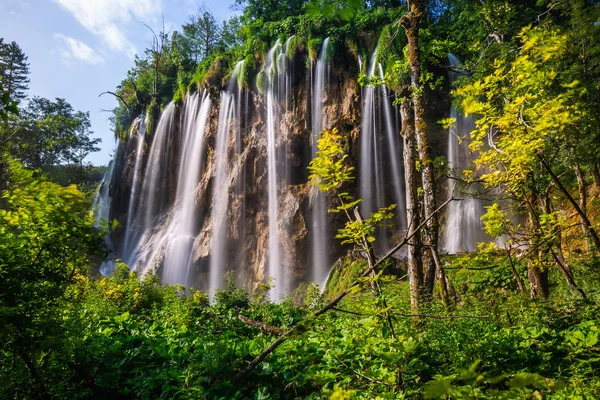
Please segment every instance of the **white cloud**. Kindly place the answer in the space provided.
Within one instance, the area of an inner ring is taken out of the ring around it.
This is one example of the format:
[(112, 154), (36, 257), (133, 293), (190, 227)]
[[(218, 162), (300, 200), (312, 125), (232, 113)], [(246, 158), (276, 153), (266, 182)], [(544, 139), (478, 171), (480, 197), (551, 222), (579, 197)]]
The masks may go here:
[(128, 25), (133, 21), (151, 22), (161, 12), (162, 0), (53, 0), (74, 16), (74, 17), (84, 28), (103, 39), (105, 43), (110, 49), (123, 52), (132, 57), (136, 52), (135, 46), (129, 41), (125, 32)]
[(83, 42), (79, 40), (60, 34), (54, 34), (55, 39), (62, 43), (60, 47), (59, 46), (58, 53), (65, 64), (70, 64), (75, 61), (79, 61), (94, 65), (99, 64), (104, 62), (104, 58)]

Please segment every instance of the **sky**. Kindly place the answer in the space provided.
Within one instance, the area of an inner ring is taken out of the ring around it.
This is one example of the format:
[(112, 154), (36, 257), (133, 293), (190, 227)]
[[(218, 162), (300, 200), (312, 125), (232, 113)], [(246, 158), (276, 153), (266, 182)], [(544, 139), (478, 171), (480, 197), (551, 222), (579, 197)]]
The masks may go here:
[(151, 26), (156, 32), (160, 31), (164, 17), (166, 30), (180, 30), (181, 24), (202, 5), (211, 11), (220, 22), (235, 14), (229, 7), (235, 0), (0, 0), (0, 37), (6, 42), (16, 41), (28, 57), (30, 68), (30, 81), (29, 97), (39, 96), (51, 99), (58, 97), (65, 98), (76, 110), (89, 111), (94, 136), (102, 139), (101, 151), (88, 156), (87, 161), (97, 165), (105, 165), (110, 161), (115, 149), (114, 135), (108, 120), (110, 113), (101, 111), (111, 109), (116, 106), (116, 101), (112, 95), (99, 96), (102, 92), (114, 90), (132, 66), (135, 54), (140, 54), (151, 44), (152, 34), (143, 24)]

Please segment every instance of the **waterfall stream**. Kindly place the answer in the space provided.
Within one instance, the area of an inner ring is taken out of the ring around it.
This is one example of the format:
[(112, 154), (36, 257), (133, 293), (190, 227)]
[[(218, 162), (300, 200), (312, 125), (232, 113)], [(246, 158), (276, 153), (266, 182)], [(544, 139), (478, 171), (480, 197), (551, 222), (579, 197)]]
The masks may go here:
[[(484, 233), (481, 218), (484, 213), (484, 202), (474, 196), (476, 194), (474, 188), (466, 188), (462, 194), (455, 190), (454, 197), (460, 197), (462, 201), (453, 201), (448, 205), (447, 218), (444, 234), (444, 250), (450, 254), (454, 254), (464, 251), (470, 252), (476, 249), (478, 243), (492, 240)], [(471, 116), (466, 117), (458, 113), (455, 108), (451, 105), (450, 117), (455, 119), (455, 123), (450, 128), (448, 138), (448, 166), (454, 177), (459, 177), (463, 170), (472, 166), (476, 156), (469, 148), (471, 131), (475, 130), (475, 125)], [(449, 54), (450, 65), (455, 68), (460, 67), (460, 61), (454, 55)], [(451, 83), (455, 82), (460, 76), (457, 72), (450, 72), (450, 79)], [(449, 179), (448, 185), (449, 191), (454, 187), (455, 179)]]
[(278, 204), (278, 180), (276, 143), (280, 125), (280, 107), (278, 87), (278, 79), (281, 73), (286, 73), (278, 67), (277, 61), (282, 49), (279, 39), (274, 46), (267, 52), (265, 70), (267, 87), (265, 88), (267, 116), (266, 114), (267, 140), (268, 189), (268, 225), (269, 231), (267, 276), (273, 278), (274, 286), (270, 293), (271, 299), (278, 300), (287, 290), (287, 283), (288, 277), (281, 261), (280, 248), (280, 236)]
[[(224, 287), (224, 278), (228, 268), (227, 249), (226, 245), (228, 240), (227, 236), (228, 230), (227, 212), (228, 210), (230, 189), (228, 172), (229, 168), (228, 146), (230, 138), (230, 133), (233, 128), (235, 132), (234, 136), (238, 141), (242, 139), (237, 131), (240, 123), (233, 123), (239, 120), (239, 97), (241, 93), (238, 89), (238, 76), (243, 66), (243, 60), (235, 66), (227, 90), (221, 92), (220, 107), (216, 140), (215, 157), (215, 176), (212, 203), (212, 218), (211, 253), (209, 276), (209, 294), (213, 295), (215, 291)], [(241, 149), (241, 144), (234, 147)]]
[[(92, 208), (95, 221), (93, 225), (97, 228), (101, 228), (104, 224), (108, 224), (108, 228), (110, 229), (110, 206), (111, 202), (110, 189), (110, 184), (113, 178), (114, 160), (109, 163), (109, 164), (97, 191), (96, 195), (92, 204)], [(116, 260), (113, 251), (113, 246), (110, 234), (106, 234), (105, 239), (106, 246), (110, 252), (107, 258), (100, 265), (99, 271), (102, 276), (106, 276), (112, 274)]]
[[(137, 143), (136, 147), (134, 167), (133, 177), (128, 206), (127, 219), (125, 227), (125, 235), (123, 249), (123, 254), (129, 255), (133, 251), (132, 246), (135, 246), (137, 238), (131, 236), (136, 234), (137, 230), (134, 226), (134, 223), (137, 212), (136, 205), (137, 207), (139, 201), (138, 196), (138, 191), (141, 184), (139, 177), (142, 164), (143, 152), (147, 122), (147, 117), (144, 119), (138, 116), (133, 123), (130, 132), (130, 138), (135, 134)], [(125, 260), (128, 262), (131, 260), (127, 259)]]
[[(312, 265), (311, 272), (311, 279), (320, 284), (326, 279), (329, 272), (330, 264), (328, 257), (328, 250), (332, 243), (332, 238), (328, 228), (326, 195), (318, 190), (318, 187), (314, 186), (312, 188), (313, 193), (311, 197), (311, 261)], [(327, 84), (329, 70), (328, 61), (328, 50), (329, 38), (326, 38), (323, 43), (316, 63), (313, 86), (312, 99), (312, 130), (311, 153), (312, 159), (316, 156), (318, 148), (317, 143), (324, 127), (323, 120), (323, 111), (325, 100), (325, 92)]]

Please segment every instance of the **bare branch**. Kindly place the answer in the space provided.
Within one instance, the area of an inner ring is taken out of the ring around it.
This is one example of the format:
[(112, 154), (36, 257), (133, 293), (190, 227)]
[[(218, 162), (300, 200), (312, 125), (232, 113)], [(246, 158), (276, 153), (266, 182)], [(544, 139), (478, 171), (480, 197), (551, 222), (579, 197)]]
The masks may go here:
[(342, 365), (350, 370), (355, 374), (360, 377), (372, 383), (385, 385), (387, 386), (394, 387), (395, 385), (393, 384), (377, 380), (369, 377), (356, 370), (353, 369), (349, 366), (346, 363), (336, 356), (334, 356)]
[(262, 322), (251, 319), (240, 314), (238, 316), (238, 320), (252, 326), (260, 329), (264, 332), (276, 335), (282, 335), (285, 331), (279, 328), (271, 326)]
[(125, 106), (129, 113), (132, 111), (130, 106), (125, 100), (122, 96), (114, 92), (109, 91), (105, 91), (105, 92), (100, 93), (98, 97), (100, 97), (106, 94), (108, 94), (112, 95), (122, 102), (121, 103)]

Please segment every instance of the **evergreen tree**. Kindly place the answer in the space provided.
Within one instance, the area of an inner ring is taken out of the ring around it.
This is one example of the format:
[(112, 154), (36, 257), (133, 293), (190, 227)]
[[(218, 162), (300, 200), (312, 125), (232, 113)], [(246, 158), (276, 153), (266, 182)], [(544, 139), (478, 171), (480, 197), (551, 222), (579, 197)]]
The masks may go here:
[(214, 49), (218, 42), (220, 29), (217, 21), (213, 14), (204, 7), (200, 7), (197, 14), (190, 17), (189, 22), (183, 25), (183, 47), (187, 50), (189, 57), (197, 63), (208, 56)]
[(29, 68), (28, 58), (16, 42), (6, 43), (0, 37), (0, 78), (2, 82), (4, 93), (8, 93), (9, 99), (13, 101), (19, 101), (26, 98), (25, 92), (29, 89), (28, 85), (30, 81), (28, 77), (30, 71)]

